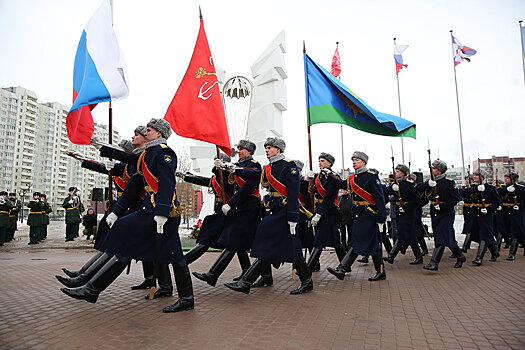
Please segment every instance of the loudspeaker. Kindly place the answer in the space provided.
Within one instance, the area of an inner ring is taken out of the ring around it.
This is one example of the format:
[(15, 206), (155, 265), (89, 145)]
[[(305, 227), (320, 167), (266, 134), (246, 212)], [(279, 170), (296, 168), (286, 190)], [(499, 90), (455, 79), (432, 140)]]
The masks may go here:
[(103, 189), (101, 188), (93, 188), (92, 193), (91, 201), (103, 201)]
[(416, 176), (416, 183), (418, 183), (418, 184), (423, 182), (423, 173), (421, 172), (413, 172)]

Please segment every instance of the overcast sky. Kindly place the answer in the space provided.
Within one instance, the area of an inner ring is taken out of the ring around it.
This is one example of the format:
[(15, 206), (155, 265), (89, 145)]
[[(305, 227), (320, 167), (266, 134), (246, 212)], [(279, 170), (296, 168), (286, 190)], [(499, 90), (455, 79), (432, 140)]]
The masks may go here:
[[(427, 167), (427, 136), (433, 152), (449, 164), (461, 165), (458, 120), (454, 82), (450, 29), (463, 44), (479, 51), (470, 62), (457, 66), (457, 74), (466, 161), (498, 155), (525, 156), (525, 90), (518, 20), (525, 19), (525, 0), (359, 1), (350, 0), (328, 1), (162, 1), (114, 0), (114, 29), (127, 62), (130, 81), (130, 95), (124, 100), (114, 102), (114, 124), (124, 137), (130, 137), (135, 126), (153, 117), (162, 118), (187, 68), (195, 43), (199, 27), (198, 4), (202, 7), (205, 27), (214, 61), (226, 71), (226, 76), (243, 75), (251, 78), (250, 66), (281, 30), (285, 30), (287, 51), (285, 56), (287, 69), (288, 110), (283, 114), (284, 138), (288, 145), (287, 158), (307, 159), (306, 121), (302, 40), (306, 41), (307, 53), (317, 62), (329, 70), (336, 40), (340, 42), (342, 68), (341, 81), (377, 111), (399, 115), (392, 39), (397, 36), (397, 43), (411, 45), (402, 55), (408, 67), (400, 72), (402, 117), (417, 124), (417, 140), (405, 139), (405, 162), (410, 152), (413, 169)], [(0, 0), (0, 86), (22, 86), (36, 92), (39, 102), (56, 101), (71, 106), (74, 56), (82, 30), (100, 4), (100, 0)], [(390, 169), (390, 145), (394, 146), (396, 163), (401, 161), (400, 139), (367, 134), (344, 126), (345, 166), (349, 166), (353, 150), (366, 150), (370, 157), (369, 166), (385, 171)], [(333, 168), (341, 168), (341, 145), (339, 124), (312, 125), (313, 158), (323, 151), (332, 153), (337, 158)], [(94, 115), (97, 122), (107, 123), (107, 103), (97, 106)], [(172, 146), (191, 145), (194, 141), (173, 137)]]

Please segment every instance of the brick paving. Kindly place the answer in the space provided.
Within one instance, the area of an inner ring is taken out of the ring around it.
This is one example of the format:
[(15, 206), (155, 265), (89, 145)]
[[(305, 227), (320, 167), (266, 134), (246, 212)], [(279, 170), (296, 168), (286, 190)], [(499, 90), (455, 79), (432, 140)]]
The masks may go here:
[[(17, 249), (9, 245), (0, 249), (0, 349), (239, 349), (517, 349), (525, 349), (525, 258), (521, 248), (515, 262), (504, 261), (507, 253), (496, 263), (485, 262), (480, 268), (469, 264), (476, 252), (469, 250), (467, 262), (462, 269), (453, 269), (454, 259), (448, 259), (446, 250), (438, 273), (433, 273), (408, 264), (412, 257), (410, 251), (404, 256), (399, 256), (394, 265), (387, 265), (387, 280), (379, 282), (366, 281), (374, 273), (372, 265), (356, 263), (344, 281), (337, 280), (326, 271), (325, 267), (338, 265), (336, 255), (325, 251), (321, 257), (322, 271), (314, 273), (315, 291), (297, 297), (288, 294), (300, 282), (291, 280), (289, 265), (274, 271), (273, 287), (255, 289), (248, 295), (233, 292), (222, 285), (238, 274), (240, 270), (236, 258), (222, 276), (216, 289), (194, 278), (196, 310), (163, 315), (162, 308), (175, 302), (175, 297), (149, 301), (143, 299), (145, 291), (132, 291), (129, 287), (142, 281), (141, 265), (133, 263), (130, 275), (123, 274), (100, 296), (97, 304), (71, 299), (59, 291), (60, 284), (54, 277), (62, 267), (79, 268), (95, 251), (88, 249), (47, 249), (45, 244), (27, 249)], [(218, 255), (210, 252), (189, 267), (192, 271), (205, 272)]]

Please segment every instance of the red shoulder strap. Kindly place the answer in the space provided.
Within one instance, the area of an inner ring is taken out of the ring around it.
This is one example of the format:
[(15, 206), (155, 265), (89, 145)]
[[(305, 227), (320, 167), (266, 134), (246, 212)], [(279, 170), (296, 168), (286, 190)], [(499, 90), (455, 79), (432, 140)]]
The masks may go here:
[[(223, 190), (218, 182), (217, 183), (216, 177), (214, 174), (212, 177), (212, 186), (214, 190), (221, 199), (223, 198)], [(228, 195), (224, 193), (224, 197), (226, 202), (230, 199)]]
[(269, 165), (265, 166), (265, 173), (267, 178), (270, 185), (282, 195), (287, 198), (287, 191), (286, 186), (278, 181), (271, 173), (271, 167), (272, 166)]
[[(240, 177), (236, 175), (234, 175), (235, 180), (239, 186), (240, 187), (244, 186), (246, 182)], [(260, 198), (259, 188), (257, 188), (252, 192), (252, 196), (253, 195), (257, 197)]]
[(360, 187), (355, 183), (354, 178), (355, 174), (350, 175), (350, 185), (353, 191), (355, 192), (361, 197), (372, 204), (375, 204), (375, 201), (372, 195)]

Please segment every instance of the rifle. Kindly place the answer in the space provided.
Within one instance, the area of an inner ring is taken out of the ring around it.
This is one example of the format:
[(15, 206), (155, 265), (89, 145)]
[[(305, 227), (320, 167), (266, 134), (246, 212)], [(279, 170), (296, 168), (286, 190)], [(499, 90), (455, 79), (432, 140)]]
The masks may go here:
[[(481, 167), (479, 155), (478, 156), (478, 175), (479, 185), (483, 184), (482, 183), (482, 179), (481, 181), (482, 176), (481, 171)], [(485, 199), (484, 194), (482, 191), (481, 194), (482, 208), (485, 208)]]
[(400, 191), (399, 187), (399, 183), (396, 176), (395, 171), (395, 166), (394, 155), (392, 145), (391, 148), (391, 154), (392, 168), (392, 172), (394, 180), (394, 183), (398, 186), (398, 190), (396, 191), (398, 200), (400, 204), (398, 205), (402, 205), (403, 201), (402, 200)]
[[(428, 146), (427, 153), (428, 151), (428, 163), (430, 174), (431, 179), (435, 182), (435, 178), (432, 171), (431, 152), (428, 138), (427, 140)], [(433, 189), (435, 201), (439, 204), (439, 195), (437, 189), (437, 184)]]

